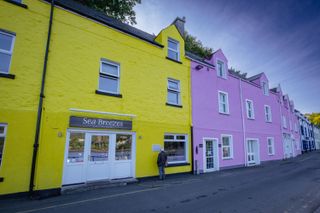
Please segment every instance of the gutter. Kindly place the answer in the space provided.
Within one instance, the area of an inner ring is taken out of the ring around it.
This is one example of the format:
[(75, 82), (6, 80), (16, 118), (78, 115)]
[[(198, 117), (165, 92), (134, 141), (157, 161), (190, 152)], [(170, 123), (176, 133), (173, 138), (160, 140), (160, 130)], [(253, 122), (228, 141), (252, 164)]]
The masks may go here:
[(190, 57), (186, 55), (185, 54), (186, 59), (187, 57), (188, 59), (196, 62), (207, 67), (214, 69), (216, 67), (213, 66), (200, 61)]
[(51, 35), (54, 8), (55, 0), (51, 0), (50, 18), (49, 21), (48, 32), (46, 46), (44, 62), (42, 76), (41, 88), (39, 97), (38, 112), (37, 117), (36, 130), (33, 148), (32, 162), (31, 166), (31, 170), (29, 188), (29, 192), (30, 196), (33, 196), (34, 192), (35, 169), (36, 167), (37, 159), (37, 155), (39, 147), (39, 138), (41, 125), (42, 113), (43, 104), (43, 100), (45, 97), (44, 95), (45, 81), (47, 69), (47, 65), (49, 52), (50, 41)]

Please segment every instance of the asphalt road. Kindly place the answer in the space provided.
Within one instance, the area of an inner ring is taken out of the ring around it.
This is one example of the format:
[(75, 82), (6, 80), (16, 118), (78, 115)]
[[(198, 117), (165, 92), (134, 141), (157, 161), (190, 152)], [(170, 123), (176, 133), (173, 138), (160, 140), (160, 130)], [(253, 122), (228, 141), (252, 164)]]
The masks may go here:
[(91, 212), (95, 213), (102, 212), (117, 212), (121, 213), (134, 212), (138, 213), (145, 212), (190, 212), (194, 213), (203, 212), (266, 212), (270, 213), (283, 212), (320, 212), (320, 152), (312, 152), (314, 153), (305, 154), (296, 158), (282, 161), (269, 162), (257, 167), (245, 168), (229, 170), (195, 176), (191, 175), (183, 175), (176, 177), (168, 177), (166, 181), (150, 180), (119, 187), (112, 187), (82, 192), (41, 200), (35, 200), (31, 201), (25, 198), (0, 200), (0, 212), (58, 212), (56, 213), (73, 212), (79, 213), (86, 212)]

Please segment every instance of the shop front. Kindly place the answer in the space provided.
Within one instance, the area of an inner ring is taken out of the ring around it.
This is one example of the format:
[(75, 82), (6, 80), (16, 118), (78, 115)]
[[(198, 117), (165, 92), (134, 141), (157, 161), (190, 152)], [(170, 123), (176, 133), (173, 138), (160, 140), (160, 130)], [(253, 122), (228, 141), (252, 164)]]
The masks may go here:
[(96, 181), (125, 178), (131, 178), (135, 177), (135, 133), (130, 131), (132, 128), (132, 121), (120, 120), (113, 120), (96, 118), (80, 117), (71, 116), (70, 119), (66, 137), (66, 146), (64, 159), (63, 178), (62, 185), (78, 184), (92, 181)]

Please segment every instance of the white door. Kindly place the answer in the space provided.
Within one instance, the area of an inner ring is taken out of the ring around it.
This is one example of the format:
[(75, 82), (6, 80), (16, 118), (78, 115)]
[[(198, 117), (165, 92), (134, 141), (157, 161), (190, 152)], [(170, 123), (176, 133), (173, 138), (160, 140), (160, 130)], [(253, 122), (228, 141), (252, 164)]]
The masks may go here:
[(285, 135), (284, 136), (284, 152), (285, 158), (288, 158), (293, 157), (293, 146), (292, 141), (290, 137), (291, 136)]
[(247, 141), (247, 162), (248, 166), (252, 165), (256, 165), (260, 163), (259, 154), (259, 150), (258, 141), (256, 140), (250, 139), (248, 140)]
[(203, 140), (204, 144), (203, 143), (204, 151), (204, 172), (207, 172), (216, 171), (219, 169), (218, 162), (218, 152), (217, 139), (205, 139)]

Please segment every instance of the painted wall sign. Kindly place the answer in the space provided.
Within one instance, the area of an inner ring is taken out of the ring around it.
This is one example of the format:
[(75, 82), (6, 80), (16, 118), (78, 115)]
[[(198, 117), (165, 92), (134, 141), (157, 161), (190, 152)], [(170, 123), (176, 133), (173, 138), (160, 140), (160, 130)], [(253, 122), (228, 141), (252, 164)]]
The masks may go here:
[(120, 129), (131, 130), (132, 128), (132, 121), (118, 120), (103, 119), (99, 118), (79, 117), (75, 116), (71, 116), (69, 122), (69, 126), (72, 127), (94, 128), (113, 129)]

